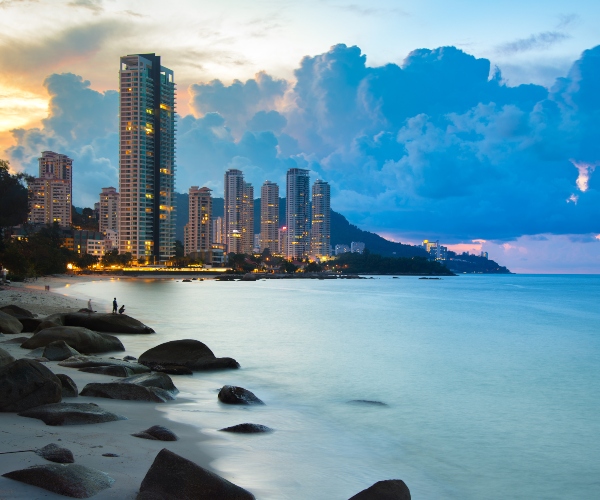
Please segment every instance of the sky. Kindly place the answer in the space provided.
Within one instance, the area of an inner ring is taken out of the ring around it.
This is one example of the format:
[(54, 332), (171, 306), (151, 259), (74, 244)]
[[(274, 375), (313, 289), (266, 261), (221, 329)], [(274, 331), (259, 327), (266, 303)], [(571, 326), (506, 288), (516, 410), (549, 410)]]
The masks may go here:
[(192, 185), (206, 185), (221, 197), (223, 173), (227, 168), (240, 168), (257, 189), (266, 179), (285, 185), (285, 171), (292, 166), (311, 169), (311, 179), (326, 179), (332, 186), (332, 207), (360, 227), (400, 242), (418, 243), (423, 239), (437, 240), (458, 251), (488, 251), (491, 257), (516, 272), (600, 273), (600, 31), (600, 1), (571, 0), (481, 2), (472, 0), (370, 1), (244, 1), (0, 0), (0, 158), (9, 160), (13, 169), (36, 174), (36, 159), (45, 148), (74, 157), (74, 204), (91, 207), (102, 187), (118, 186), (118, 58), (126, 54), (156, 52), (174, 73), (178, 88), (177, 191), (184, 192)]

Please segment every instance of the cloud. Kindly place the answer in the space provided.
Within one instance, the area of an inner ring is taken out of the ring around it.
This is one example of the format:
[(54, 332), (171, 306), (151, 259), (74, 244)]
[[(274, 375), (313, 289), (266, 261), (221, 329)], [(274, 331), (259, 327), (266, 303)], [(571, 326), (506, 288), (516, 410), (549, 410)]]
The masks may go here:
[(104, 10), (103, 5), (103, 0), (73, 0), (67, 4), (68, 6), (88, 9), (96, 13), (102, 12)]
[(578, 176), (576, 180), (576, 184), (578, 188), (581, 192), (585, 192), (588, 190), (589, 186), (590, 175), (595, 171), (596, 164), (592, 164), (581, 162), (577, 162), (571, 159), (571, 163), (577, 168), (578, 172)]
[(536, 34), (533, 34), (527, 38), (520, 39), (500, 45), (496, 49), (496, 53), (504, 55), (510, 55), (535, 50), (546, 50), (559, 43), (571, 38), (571, 35), (560, 31), (548, 31)]

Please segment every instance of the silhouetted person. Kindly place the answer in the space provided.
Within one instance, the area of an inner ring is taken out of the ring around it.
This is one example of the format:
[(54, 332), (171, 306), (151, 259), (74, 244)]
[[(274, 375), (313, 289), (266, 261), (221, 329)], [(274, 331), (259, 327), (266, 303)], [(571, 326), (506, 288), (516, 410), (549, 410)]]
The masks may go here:
[(125, 310), (125, 306), (123, 304), (119, 309), (119, 311), (118, 309), (119, 314), (123, 314)]
[(92, 301), (93, 300), (89, 299), (87, 305), (88, 310), (91, 312), (93, 312), (92, 305)]
[(117, 313), (118, 307), (117, 301), (116, 298), (114, 298), (113, 303), (113, 308), (112, 313), (115, 314)]

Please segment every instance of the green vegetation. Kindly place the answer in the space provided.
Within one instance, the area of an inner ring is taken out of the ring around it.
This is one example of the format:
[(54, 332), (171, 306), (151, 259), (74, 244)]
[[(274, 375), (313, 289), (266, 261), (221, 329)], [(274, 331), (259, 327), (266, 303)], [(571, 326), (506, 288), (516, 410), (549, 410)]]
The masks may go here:
[(339, 256), (336, 260), (331, 262), (334, 269), (339, 270), (345, 273), (356, 274), (395, 274), (418, 275), (453, 275), (453, 273), (443, 265), (438, 262), (429, 260), (423, 257), (414, 257), (410, 258), (402, 257), (398, 258), (390, 257), (385, 257), (365, 251), (363, 254), (353, 253), (346, 253)]
[(501, 266), (493, 260), (483, 257), (466, 253), (458, 254), (450, 251), (448, 254), (448, 260), (446, 264), (452, 271), (457, 273), (496, 274), (509, 274), (511, 273), (509, 269), (503, 266)]
[(27, 220), (28, 208), (28, 191), (25, 182), (30, 178), (24, 174), (17, 174), (13, 175), (9, 173), (9, 164), (7, 161), (0, 159), (0, 236), (4, 228), (9, 227), (23, 223)]

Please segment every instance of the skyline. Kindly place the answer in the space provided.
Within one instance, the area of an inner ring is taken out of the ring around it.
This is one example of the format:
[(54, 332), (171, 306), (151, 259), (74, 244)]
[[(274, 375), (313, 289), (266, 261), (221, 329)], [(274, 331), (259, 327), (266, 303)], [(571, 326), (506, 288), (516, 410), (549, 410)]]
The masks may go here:
[[(366, 35), (383, 8), (394, 18), (419, 20), (419, 10), (391, 15), (389, 2), (379, 2), (362, 14), (366, 26), (360, 46), (338, 45), (311, 53), (314, 44), (324, 44), (320, 37), (294, 49), (313, 56), (274, 56), (287, 70), (262, 60), (232, 66), (235, 71), (204, 65), (205, 80), (192, 76), (192, 65), (174, 57), (172, 45), (134, 48), (142, 52), (156, 51), (175, 73), (179, 99), (177, 192), (186, 192), (191, 185), (204, 185), (221, 194), (220, 179), (227, 168), (243, 169), (250, 182), (259, 186), (267, 178), (282, 185), (287, 168), (307, 168), (331, 184), (332, 207), (358, 226), (397, 241), (416, 243), (427, 237), (448, 242), (450, 248), (459, 246), (488, 251), (495, 259), (515, 271), (600, 272), (599, 198), (594, 171), (600, 160), (597, 119), (600, 107), (594, 92), (600, 78), (600, 49), (587, 28), (599, 9), (590, 2), (565, 3), (549, 2), (543, 16), (525, 15), (508, 30), (492, 31), (472, 45), (455, 42), (463, 51), (451, 47), (414, 50), (422, 38), (409, 36), (396, 49), (382, 48)], [(17, 143), (2, 154), (14, 167), (34, 172), (34, 161), (45, 148), (74, 157), (74, 204), (91, 206), (101, 188), (115, 184), (118, 165), (117, 126), (118, 94), (108, 89), (117, 87), (117, 67), (113, 60), (109, 66), (101, 62), (115, 49), (115, 40), (103, 38), (90, 45), (81, 42), (96, 32), (87, 28), (77, 36), (46, 48), (66, 53), (53, 64), (42, 64), (12, 79), (28, 92), (47, 76), (45, 87), (51, 96), (49, 117), (36, 130), (34, 119), (11, 137)], [(77, 15), (101, 25), (122, 2), (89, 2), (71, 2)], [(11, 65), (0, 81), (4, 91), (0, 106), (0, 124), (10, 121), (6, 80), (13, 69)], [(533, 75), (533, 70), (550, 57), (563, 61)], [(339, 32), (346, 16), (359, 11), (346, 5), (335, 24)], [(3, 15), (26, 2), (2, 2)], [(11, 135), (0, 127), (0, 144), (5, 150)], [(294, 30), (282, 39), (281, 51), (293, 40)], [(77, 41), (83, 53), (67, 58)], [(459, 30), (460, 22), (450, 31), (472, 36), (472, 30)], [(20, 48), (14, 35), (8, 57)], [(526, 81), (547, 85), (513, 86)], [(227, 22), (245, 18), (238, 11)], [(121, 47), (118, 56), (135, 52)], [(248, 73), (260, 69), (266, 70), (253, 78)], [(65, 33), (80, 20), (75, 15)], [(26, 55), (33, 41), (21, 47)], [(56, 70), (81, 74), (50, 74)], [(435, 35), (450, 38), (446, 29)], [(505, 74), (494, 72), (495, 62)], [(348, 41), (361, 40), (346, 33)], [(183, 23), (183, 33), (193, 23)], [(495, 19), (502, 26), (506, 16)], [(221, 81), (205, 81), (217, 75)], [(261, 20), (269, 17), (267, 6)], [(230, 82), (236, 76), (244, 82)]]

